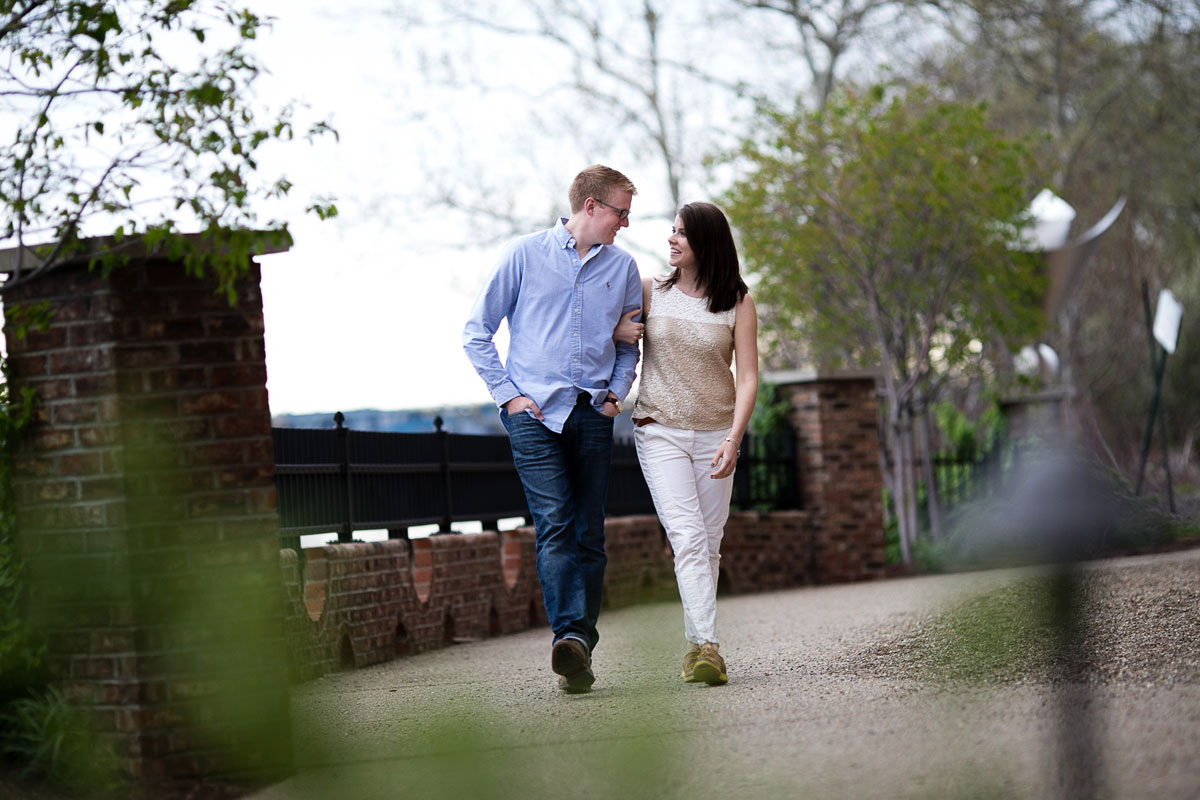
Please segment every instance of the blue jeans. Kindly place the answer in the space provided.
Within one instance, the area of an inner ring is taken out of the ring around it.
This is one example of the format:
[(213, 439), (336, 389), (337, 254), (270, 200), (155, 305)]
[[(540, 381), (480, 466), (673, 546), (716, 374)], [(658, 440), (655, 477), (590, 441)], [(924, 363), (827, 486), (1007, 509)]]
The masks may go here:
[(604, 547), (604, 513), (611, 461), (613, 420), (595, 410), (588, 395), (582, 395), (565, 423), (562, 434), (555, 434), (536, 419), (523, 412), (511, 416), (502, 410), (500, 415), (508, 431), (516, 469), (523, 486), (536, 533), (537, 567), (547, 615), (556, 642), (565, 636), (577, 637), (594, 650), (599, 638), (596, 625), (601, 605), (606, 558)]

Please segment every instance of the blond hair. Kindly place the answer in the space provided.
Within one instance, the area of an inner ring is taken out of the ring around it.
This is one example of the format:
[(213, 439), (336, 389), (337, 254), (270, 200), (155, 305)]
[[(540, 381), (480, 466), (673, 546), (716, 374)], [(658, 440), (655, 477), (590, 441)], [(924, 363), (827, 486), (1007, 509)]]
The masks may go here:
[(637, 190), (633, 183), (622, 173), (603, 165), (592, 165), (579, 172), (572, 182), (568, 193), (572, 214), (579, 211), (588, 197), (606, 201), (611, 191), (626, 191), (636, 196)]

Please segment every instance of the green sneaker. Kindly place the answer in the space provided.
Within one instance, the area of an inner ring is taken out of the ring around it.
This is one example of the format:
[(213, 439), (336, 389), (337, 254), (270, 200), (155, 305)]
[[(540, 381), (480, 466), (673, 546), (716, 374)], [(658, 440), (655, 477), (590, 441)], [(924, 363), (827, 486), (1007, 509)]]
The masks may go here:
[(698, 681), (694, 674), (695, 665), (701, 651), (700, 646), (694, 643), (689, 643), (689, 647), (683, 658), (683, 666), (681, 676), (685, 681), (690, 683)]
[(718, 645), (714, 643), (706, 643), (701, 645), (699, 654), (694, 664), (693, 673), (694, 681), (702, 682), (712, 685), (719, 685), (727, 683), (726, 666), (718, 651)]

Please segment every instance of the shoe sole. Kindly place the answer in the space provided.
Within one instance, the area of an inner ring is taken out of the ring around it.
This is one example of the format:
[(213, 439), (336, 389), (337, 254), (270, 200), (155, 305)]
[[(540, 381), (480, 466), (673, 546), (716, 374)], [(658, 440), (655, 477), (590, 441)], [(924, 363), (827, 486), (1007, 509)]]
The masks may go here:
[(685, 682), (692, 683), (699, 682), (699, 680), (695, 677), (694, 672), (690, 674), (685, 671), (681, 671), (681, 677)]
[(694, 669), (692, 682), (702, 682), (712, 685), (719, 685), (727, 683), (727, 676), (716, 665), (706, 661), (698, 661)]
[(594, 675), (589, 668), (570, 676), (561, 676), (559, 685), (561, 689), (567, 693), (573, 694), (589, 692), (595, 681)]
[(562, 640), (552, 648), (552, 670), (561, 676), (560, 683), (560, 688), (569, 693), (580, 693), (589, 691), (595, 680), (585, 650), (582, 654), (583, 645), (579, 643), (578, 648), (567, 643), (575, 640)]

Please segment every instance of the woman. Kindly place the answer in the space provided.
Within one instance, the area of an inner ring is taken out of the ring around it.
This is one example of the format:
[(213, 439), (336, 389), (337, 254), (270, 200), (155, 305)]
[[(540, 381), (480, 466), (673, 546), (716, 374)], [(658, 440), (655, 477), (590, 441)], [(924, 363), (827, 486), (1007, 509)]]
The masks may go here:
[[(681, 674), (685, 681), (715, 685), (727, 683), (726, 666), (717, 646), (715, 599), (723, 528), (729, 513), (733, 476), (742, 439), (754, 407), (758, 380), (756, 308), (740, 275), (738, 257), (729, 224), (721, 210), (710, 203), (688, 203), (680, 209), (668, 240), (671, 274), (643, 280), (643, 325), (623, 320), (613, 335), (618, 341), (635, 342), (644, 335), (643, 369), (638, 397), (632, 414), (639, 460), (659, 517), (674, 552), (674, 565), (684, 612), (684, 630), (688, 646)], [(736, 366), (736, 381), (729, 367)]]

